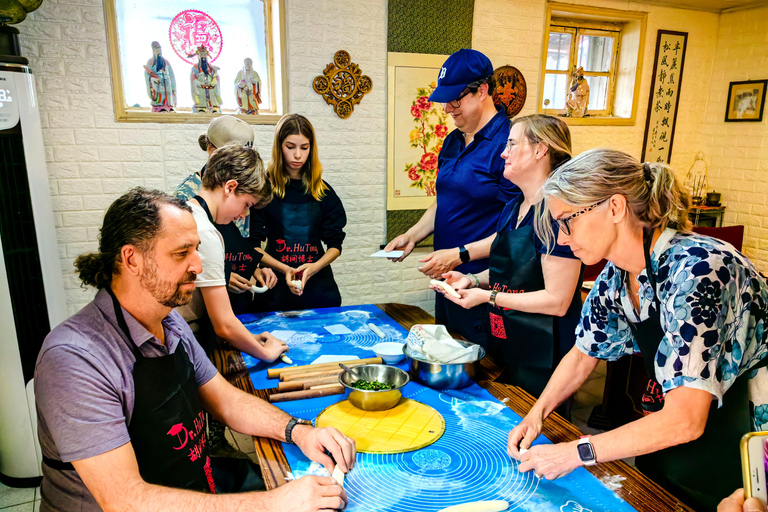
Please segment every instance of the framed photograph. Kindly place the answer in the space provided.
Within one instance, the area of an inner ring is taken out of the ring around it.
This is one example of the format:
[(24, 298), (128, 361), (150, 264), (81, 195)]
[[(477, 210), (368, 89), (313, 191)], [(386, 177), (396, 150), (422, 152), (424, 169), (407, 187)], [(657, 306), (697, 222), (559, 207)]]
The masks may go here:
[(765, 104), (766, 89), (768, 84), (768, 80), (757, 80), (753, 81), (747, 81), (731, 82), (729, 88), (725, 122), (761, 122), (763, 117), (763, 112)]

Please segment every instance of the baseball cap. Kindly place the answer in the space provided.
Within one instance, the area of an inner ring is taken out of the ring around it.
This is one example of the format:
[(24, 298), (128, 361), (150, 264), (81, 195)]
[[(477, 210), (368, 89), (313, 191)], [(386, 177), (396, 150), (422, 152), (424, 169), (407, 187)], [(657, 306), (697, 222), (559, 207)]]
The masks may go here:
[(242, 120), (230, 115), (223, 115), (213, 120), (209, 125), (206, 134), (207, 140), (217, 148), (220, 148), (229, 143), (237, 143), (249, 147), (253, 147), (254, 135), (253, 130), (249, 124)]
[(428, 100), (440, 103), (447, 103), (455, 100), (470, 83), (486, 78), (494, 73), (494, 69), (489, 58), (479, 51), (469, 49), (461, 49), (450, 56), (443, 65), (439, 74), (437, 87), (430, 96)]

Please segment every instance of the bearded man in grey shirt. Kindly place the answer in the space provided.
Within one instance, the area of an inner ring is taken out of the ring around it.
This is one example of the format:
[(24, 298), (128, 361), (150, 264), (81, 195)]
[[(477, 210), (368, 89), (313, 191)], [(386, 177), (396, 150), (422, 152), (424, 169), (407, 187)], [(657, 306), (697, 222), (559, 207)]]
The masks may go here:
[(355, 443), (334, 428), (318, 429), (302, 424), (274, 406), (232, 387), (216, 370), (175, 308), (190, 301), (196, 274), (201, 272), (197, 227), (188, 205), (159, 191), (136, 188), (115, 201), (107, 211), (100, 234), (99, 252), (80, 256), (75, 263), (82, 282), (100, 289), (92, 302), (49, 334), (37, 359), (35, 386), (40, 442), (44, 458), (41, 511), (139, 510), (144, 511), (290, 510), (307, 511), (344, 508), (347, 499), (343, 489), (330, 477), (307, 476), (271, 491), (217, 495), (209, 458), (203, 409), (238, 432), (296, 443), (307, 457), (333, 471), (334, 460), (345, 473), (354, 465)]

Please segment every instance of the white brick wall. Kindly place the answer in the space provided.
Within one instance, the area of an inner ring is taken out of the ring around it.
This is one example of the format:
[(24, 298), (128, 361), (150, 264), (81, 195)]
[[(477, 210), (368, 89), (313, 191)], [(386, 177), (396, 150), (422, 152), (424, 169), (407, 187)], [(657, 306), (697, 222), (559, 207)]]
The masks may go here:
[[(115, 123), (101, 0), (48, 0), (19, 27), (25, 52), (36, 74), (61, 261), (70, 311), (76, 311), (91, 299), (93, 291), (80, 289), (71, 265), (76, 254), (95, 249), (103, 214), (109, 203), (129, 188), (140, 184), (172, 191), (185, 176), (201, 167), (206, 157), (196, 144), (206, 125), (145, 124)], [(386, 168), (386, 0), (354, 1), (287, 0), (287, 64), (290, 111), (304, 114), (314, 123), (326, 177), (344, 202), (349, 220), (344, 251), (334, 267), (345, 304), (388, 302), (413, 303), (432, 311), (432, 294), (424, 277), (416, 271), (418, 254), (399, 265), (367, 258), (384, 239)], [(719, 15), (631, 3), (630, 8), (650, 11), (636, 126), (623, 127), (573, 127), (575, 149), (579, 151), (598, 146), (616, 147), (640, 156), (656, 34), (658, 28), (689, 31), (689, 44), (672, 163), (684, 173), (697, 151), (717, 147), (723, 160), (731, 157), (734, 143), (741, 144), (726, 181), (717, 183), (730, 207), (726, 222), (742, 222), (726, 182), (741, 193), (757, 195), (751, 170), (768, 171), (758, 160), (766, 151), (765, 122), (759, 126), (731, 125), (722, 128), (722, 108), (728, 80), (744, 79), (754, 63), (753, 74), (767, 67), (765, 41), (749, 43), (758, 60), (727, 58), (724, 43), (716, 47), (718, 36), (736, 49), (743, 31), (734, 27), (749, 20), (753, 38), (759, 39), (757, 18), (766, 24), (766, 10), (723, 16), (721, 28)], [(508, 63), (517, 66), (526, 76), (529, 92), (524, 114), (535, 110), (545, 11), (545, 0), (476, 0), (473, 46), (489, 55), (496, 66)], [(312, 79), (324, 69), (338, 49), (346, 49), (375, 84), (348, 120), (340, 120), (311, 88)], [(257, 147), (268, 160), (271, 149), (273, 126), (254, 126)], [(581, 3), (627, 9), (626, 1), (590, 0)], [(710, 108), (703, 108), (708, 93), (698, 85), (708, 82), (712, 73)], [(751, 201), (745, 214), (758, 209), (762, 197), (743, 197)], [(748, 234), (765, 225), (753, 214)], [(724, 78), (730, 64), (740, 73)], [(768, 244), (761, 261), (768, 262)]]
[[(137, 184), (172, 191), (182, 179), (202, 166), (206, 156), (197, 145), (197, 136), (205, 130), (205, 125), (128, 124), (114, 122), (102, 2), (98, 0), (48, 0), (19, 27), (26, 56), (36, 74), (61, 261), (70, 312), (76, 311), (90, 300), (94, 291), (79, 288), (72, 263), (77, 254), (96, 249), (98, 232), (106, 207), (119, 195)], [(416, 271), (416, 257), (401, 266), (367, 258), (384, 240), (386, 141), (386, 0), (361, 3), (352, 1), (322, 2), (311, 0), (287, 0), (287, 29), (289, 96), (290, 111), (305, 114), (315, 125), (326, 179), (335, 188), (347, 208), (349, 221), (343, 255), (334, 266), (345, 304), (388, 302), (410, 302), (431, 310), (432, 294), (424, 277)], [(338, 49), (346, 49), (375, 84), (349, 120), (340, 120), (311, 87), (312, 79), (324, 69)], [(255, 126), (256, 145), (266, 160), (271, 153), (273, 126)]]
[(730, 82), (768, 78), (768, 7), (722, 14), (717, 38), (718, 42), (709, 87), (702, 89), (702, 96), (708, 94), (703, 136), (710, 188), (722, 193), (722, 202), (727, 206), (724, 225), (746, 225), (744, 251), (761, 270), (768, 270), (768, 196), (765, 189), (768, 173), (768, 109), (764, 114), (763, 122), (727, 123), (724, 120)]

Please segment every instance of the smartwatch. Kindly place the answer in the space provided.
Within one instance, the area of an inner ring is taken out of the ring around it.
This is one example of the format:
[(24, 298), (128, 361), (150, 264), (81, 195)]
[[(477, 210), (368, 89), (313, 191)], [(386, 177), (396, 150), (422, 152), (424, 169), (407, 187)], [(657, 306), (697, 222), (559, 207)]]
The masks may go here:
[(470, 260), (470, 255), (468, 251), (465, 246), (464, 247), (463, 245), (459, 247), (459, 255), (461, 263), (468, 263)]
[(296, 425), (310, 425), (313, 423), (309, 420), (294, 418), (296, 417), (292, 417), (287, 424), (285, 430), (285, 437), (286, 441), (284, 442), (291, 444), (295, 444), (292, 438), (292, 432)]
[(586, 466), (596, 465), (597, 463), (595, 452), (593, 446), (589, 440), (589, 436), (582, 436), (578, 442), (577, 448), (579, 457), (583, 464)]
[(491, 306), (496, 307), (496, 297), (499, 292), (499, 291), (495, 289), (491, 291), (489, 301), (488, 301)]

